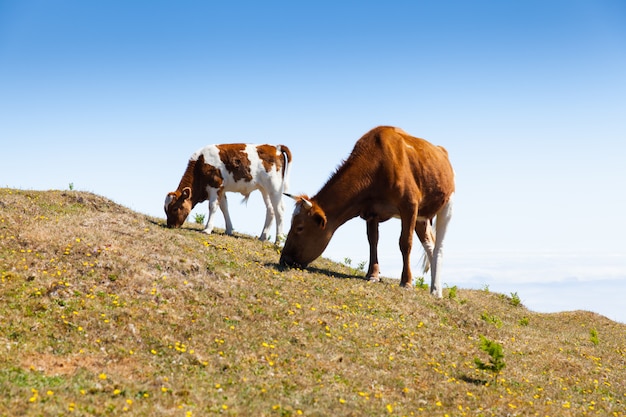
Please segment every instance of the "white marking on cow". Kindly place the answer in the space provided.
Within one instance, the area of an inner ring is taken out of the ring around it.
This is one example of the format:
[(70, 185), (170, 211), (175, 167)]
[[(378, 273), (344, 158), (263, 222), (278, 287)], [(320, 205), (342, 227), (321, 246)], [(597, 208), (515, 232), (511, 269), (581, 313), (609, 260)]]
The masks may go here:
[(166, 197), (164, 205), (166, 212), (167, 210), (167, 208), (172, 201), (173, 200), (173, 196), (169, 194)]

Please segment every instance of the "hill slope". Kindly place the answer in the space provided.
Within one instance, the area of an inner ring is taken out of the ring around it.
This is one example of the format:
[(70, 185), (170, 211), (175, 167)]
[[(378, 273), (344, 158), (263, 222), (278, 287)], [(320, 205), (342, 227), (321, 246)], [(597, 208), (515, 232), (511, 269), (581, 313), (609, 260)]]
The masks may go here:
[[(321, 259), (308, 270), (281, 270), (277, 265), (279, 249), (248, 236), (203, 235), (192, 224), (178, 231), (164, 228), (164, 221), (137, 214), (104, 198), (89, 193), (0, 189), (0, 415), (158, 415), (351, 416), (378, 415), (469, 416), (536, 415), (541, 416), (626, 415), (626, 326), (585, 311), (537, 315), (506, 296), (485, 291), (447, 289), (442, 300), (434, 300), (425, 289), (403, 290), (393, 280), (374, 284), (361, 280), (359, 271)], [(494, 382), (491, 373), (477, 369), (474, 358), (490, 359), (480, 348), (480, 335), (503, 346), (505, 367)]]

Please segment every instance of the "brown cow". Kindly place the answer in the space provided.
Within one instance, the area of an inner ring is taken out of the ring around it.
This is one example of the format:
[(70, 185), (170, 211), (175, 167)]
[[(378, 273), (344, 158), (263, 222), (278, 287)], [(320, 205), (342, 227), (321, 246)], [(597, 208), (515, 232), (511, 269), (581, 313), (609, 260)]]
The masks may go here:
[(266, 207), (266, 218), (260, 240), (268, 239), (271, 224), (275, 216), (276, 224), (276, 244), (282, 239), (284, 207), (281, 194), (287, 189), (288, 179), (288, 168), (292, 159), (291, 151), (285, 145), (222, 144), (220, 145), (209, 145), (197, 151), (191, 156), (186, 170), (176, 191), (167, 194), (164, 205), (168, 227), (180, 227), (185, 221), (193, 207), (200, 202), (209, 200), (209, 217), (204, 232), (210, 234), (213, 228), (214, 218), (218, 204), (224, 216), (226, 225), (226, 234), (231, 235), (233, 229), (228, 210), (226, 192), (239, 192), (247, 198), (251, 192), (258, 189), (262, 194)]
[[(358, 215), (367, 222), (367, 234), (370, 247), (370, 258), (367, 276), (374, 281), (379, 280), (379, 268), (377, 252), (379, 223), (394, 217), (401, 219), (400, 249), (403, 257), (403, 265), (400, 286), (409, 286), (413, 283), (410, 267), (410, 254), (414, 230), (417, 234), (426, 252), (428, 262), (432, 267), (431, 294), (442, 297), (440, 274), (444, 236), (452, 213), (452, 200), (455, 189), (454, 172), (445, 149), (410, 135), (398, 128), (390, 127), (377, 127), (364, 135), (356, 144), (351, 154), (313, 198), (303, 195), (293, 197), (297, 202), (293, 215), (292, 222), (280, 259), (282, 265), (304, 267), (321, 255), (337, 228)], [(435, 230), (430, 226), (436, 216)]]

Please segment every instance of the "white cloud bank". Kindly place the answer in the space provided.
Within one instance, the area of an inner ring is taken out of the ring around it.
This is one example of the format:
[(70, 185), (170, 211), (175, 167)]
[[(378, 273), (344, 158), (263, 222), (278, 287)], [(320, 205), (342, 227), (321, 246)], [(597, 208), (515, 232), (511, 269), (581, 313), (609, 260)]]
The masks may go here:
[[(486, 251), (470, 253), (445, 253), (443, 276), (444, 285), (462, 288), (483, 289), (488, 287), (490, 291), (506, 294), (517, 293), (526, 307), (533, 311), (546, 313), (563, 311), (584, 310), (595, 312), (616, 321), (626, 323), (626, 254), (616, 253), (601, 254), (585, 253), (534, 253)], [(395, 277), (400, 275), (401, 267), (395, 258), (398, 268), (386, 271), (385, 275)], [(418, 256), (414, 256), (413, 269), (418, 268)], [(421, 275), (418, 270), (414, 270), (414, 276)], [(392, 264), (390, 260), (385, 262), (381, 258), (381, 263)]]

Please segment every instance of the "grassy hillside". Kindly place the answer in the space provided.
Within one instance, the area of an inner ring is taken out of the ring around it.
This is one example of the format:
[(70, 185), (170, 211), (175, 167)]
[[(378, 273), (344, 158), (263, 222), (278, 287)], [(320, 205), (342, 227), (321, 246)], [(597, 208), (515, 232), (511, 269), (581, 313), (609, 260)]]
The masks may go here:
[[(215, 415), (268, 416), (541, 416), (626, 415), (626, 326), (586, 311), (539, 315), (526, 309), (511, 295), (455, 288), (444, 291), (444, 300), (433, 299), (425, 289), (402, 290), (395, 281), (368, 283), (359, 271), (321, 259), (308, 270), (282, 270), (278, 267), (279, 249), (248, 236), (203, 235), (194, 224), (180, 230), (165, 229), (163, 220), (137, 214), (104, 198), (89, 193), (54, 191), (42, 192), (0, 189), (0, 415), (57, 416), (198, 416)], [(491, 357), (480, 349), (482, 336), (502, 346), (506, 367), (498, 374), (477, 368), (475, 357), (488, 364)]]

